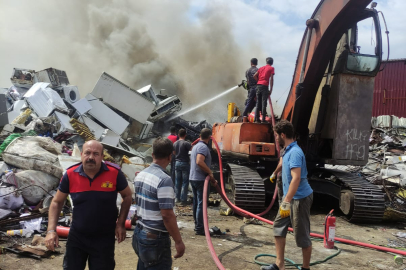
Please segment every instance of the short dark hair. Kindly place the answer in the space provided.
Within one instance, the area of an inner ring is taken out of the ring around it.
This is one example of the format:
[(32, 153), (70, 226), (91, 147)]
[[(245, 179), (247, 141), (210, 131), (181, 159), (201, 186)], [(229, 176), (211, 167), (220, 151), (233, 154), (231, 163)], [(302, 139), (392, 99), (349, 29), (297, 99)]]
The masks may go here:
[(158, 137), (153, 143), (152, 148), (153, 146), (153, 153), (155, 158), (158, 159), (163, 159), (168, 157), (173, 153), (173, 149), (174, 150), (172, 141), (167, 138)]
[(203, 140), (210, 139), (210, 138), (212, 134), (212, 133), (211, 129), (207, 128), (203, 128), (200, 133), (200, 138)]
[(268, 57), (267, 59), (266, 57), (266, 63), (270, 65), (274, 64), (273, 63), (273, 58), (272, 57)]
[(179, 137), (183, 137), (182, 138), (186, 136), (186, 130), (184, 129), (180, 129), (178, 133)]
[(292, 139), (293, 138), (294, 130), (293, 126), (289, 121), (285, 120), (281, 120), (281, 121), (277, 123), (274, 127), (274, 131), (279, 135), (281, 135), (283, 132), (288, 139)]
[(176, 131), (176, 127), (175, 126), (171, 126), (170, 128), (170, 132), (173, 133), (177, 132)]
[(251, 60), (251, 64), (256, 65), (257, 65), (258, 61), (257, 58), (252, 58)]

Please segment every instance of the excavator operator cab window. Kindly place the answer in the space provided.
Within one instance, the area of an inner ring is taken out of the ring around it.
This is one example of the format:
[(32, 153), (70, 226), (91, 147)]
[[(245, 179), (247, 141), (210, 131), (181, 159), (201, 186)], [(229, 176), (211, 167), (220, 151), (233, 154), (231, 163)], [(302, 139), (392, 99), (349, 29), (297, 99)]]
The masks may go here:
[(375, 73), (379, 67), (381, 54), (380, 56), (380, 38), (377, 37), (377, 33), (379, 25), (377, 25), (373, 17), (369, 17), (360, 21), (353, 27), (347, 30), (347, 42), (346, 47), (348, 54), (345, 69), (351, 73), (358, 73), (367, 75)]
[(337, 50), (339, 54), (334, 70), (334, 73), (349, 73), (368, 76), (375, 76), (379, 69), (382, 55), (381, 42), (381, 38), (379, 20), (375, 12), (371, 11), (364, 18), (355, 24), (344, 33), (338, 45)]

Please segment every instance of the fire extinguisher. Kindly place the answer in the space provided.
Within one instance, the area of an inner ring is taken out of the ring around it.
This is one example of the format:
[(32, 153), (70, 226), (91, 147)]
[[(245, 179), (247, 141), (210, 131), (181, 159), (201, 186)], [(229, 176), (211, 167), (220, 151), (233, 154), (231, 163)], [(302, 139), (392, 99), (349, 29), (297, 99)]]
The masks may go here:
[(326, 216), (325, 220), (324, 241), (324, 247), (328, 249), (333, 249), (334, 247), (335, 230), (336, 226), (335, 227), (336, 219), (333, 215), (333, 211), (335, 210), (331, 210), (327, 216)]

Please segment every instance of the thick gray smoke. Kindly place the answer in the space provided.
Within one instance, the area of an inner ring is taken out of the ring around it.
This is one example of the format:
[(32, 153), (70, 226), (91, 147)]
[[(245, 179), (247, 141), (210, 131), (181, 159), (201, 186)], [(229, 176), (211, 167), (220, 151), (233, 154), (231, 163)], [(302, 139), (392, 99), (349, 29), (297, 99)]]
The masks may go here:
[[(13, 67), (28, 68), (38, 70), (49, 67), (59, 68), (67, 71), (71, 83), (78, 85), (82, 95), (91, 92), (99, 76), (104, 71), (136, 89), (151, 83), (155, 90), (166, 89), (168, 94), (176, 94), (181, 98), (185, 110), (236, 85), (244, 78), (244, 72), (249, 66), (249, 59), (253, 57), (264, 58), (265, 56), (257, 47), (252, 50), (240, 48), (234, 40), (233, 31), (237, 31), (227, 16), (227, 6), (212, 0), (197, 13), (190, 13), (190, 1), (133, 1), (127, 0), (95, 1), (93, 5), (81, 0), (63, 1), (24, 1), (24, 6), (9, 2), (0, 1), (2, 8), (0, 19), (0, 35), (2, 42), (0, 46), (3, 61), (0, 67), (0, 76), (1, 88), (10, 86), (9, 77)], [(227, 102), (236, 102), (242, 110), (247, 91), (241, 88), (193, 113), (184, 117), (191, 120), (225, 121)]]

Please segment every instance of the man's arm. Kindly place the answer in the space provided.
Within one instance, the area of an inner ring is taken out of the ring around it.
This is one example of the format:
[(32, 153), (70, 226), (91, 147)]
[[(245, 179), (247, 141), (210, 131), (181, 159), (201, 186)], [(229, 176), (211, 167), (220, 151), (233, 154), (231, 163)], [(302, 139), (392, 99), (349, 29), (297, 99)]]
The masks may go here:
[(280, 172), (282, 171), (283, 158), (281, 157), (280, 156), (279, 162), (273, 174), (275, 174), (275, 176)]
[(177, 225), (176, 217), (174, 212), (173, 209), (162, 209), (160, 210), (163, 220), (164, 224), (167, 230), (172, 237), (175, 242), (175, 247), (177, 252), (174, 258), (178, 258), (182, 257), (185, 251), (185, 246), (182, 240), (182, 238), (179, 229)]
[(301, 179), (301, 169), (300, 167), (296, 167), (291, 169), (292, 180), (289, 186), (289, 188), (286, 196), (285, 197), (284, 201), (290, 203), (294, 196), (295, 195), (300, 183)]
[(257, 82), (258, 80), (258, 72), (256, 72), (253, 76), (253, 77)]
[(51, 232), (47, 233), (45, 240), (46, 247), (50, 250), (54, 251), (56, 246), (58, 246), (59, 242), (59, 238), (56, 232), (56, 228), (58, 220), (59, 214), (61, 211), (65, 201), (66, 201), (68, 194), (69, 193), (64, 193), (59, 190), (57, 190), (57, 192), (54, 197), (52, 201), (49, 209), (48, 218), (48, 229), (46, 230), (50, 231), (52, 230), (55, 232)]
[(202, 154), (197, 154), (196, 160), (196, 164), (205, 172), (210, 176), (210, 180), (214, 185), (216, 182), (216, 181), (213, 174), (211, 170), (204, 161), (205, 161), (205, 156)]
[(119, 243), (123, 242), (126, 238), (126, 234), (125, 223), (131, 205), (132, 199), (132, 195), (131, 190), (127, 184), (127, 187), (120, 191), (119, 192), (123, 200), (121, 205), (120, 212), (116, 226), (115, 234), (116, 234), (117, 239), (118, 243)]
[(270, 95), (272, 93), (274, 81), (274, 74), (271, 74), (270, 81)]

